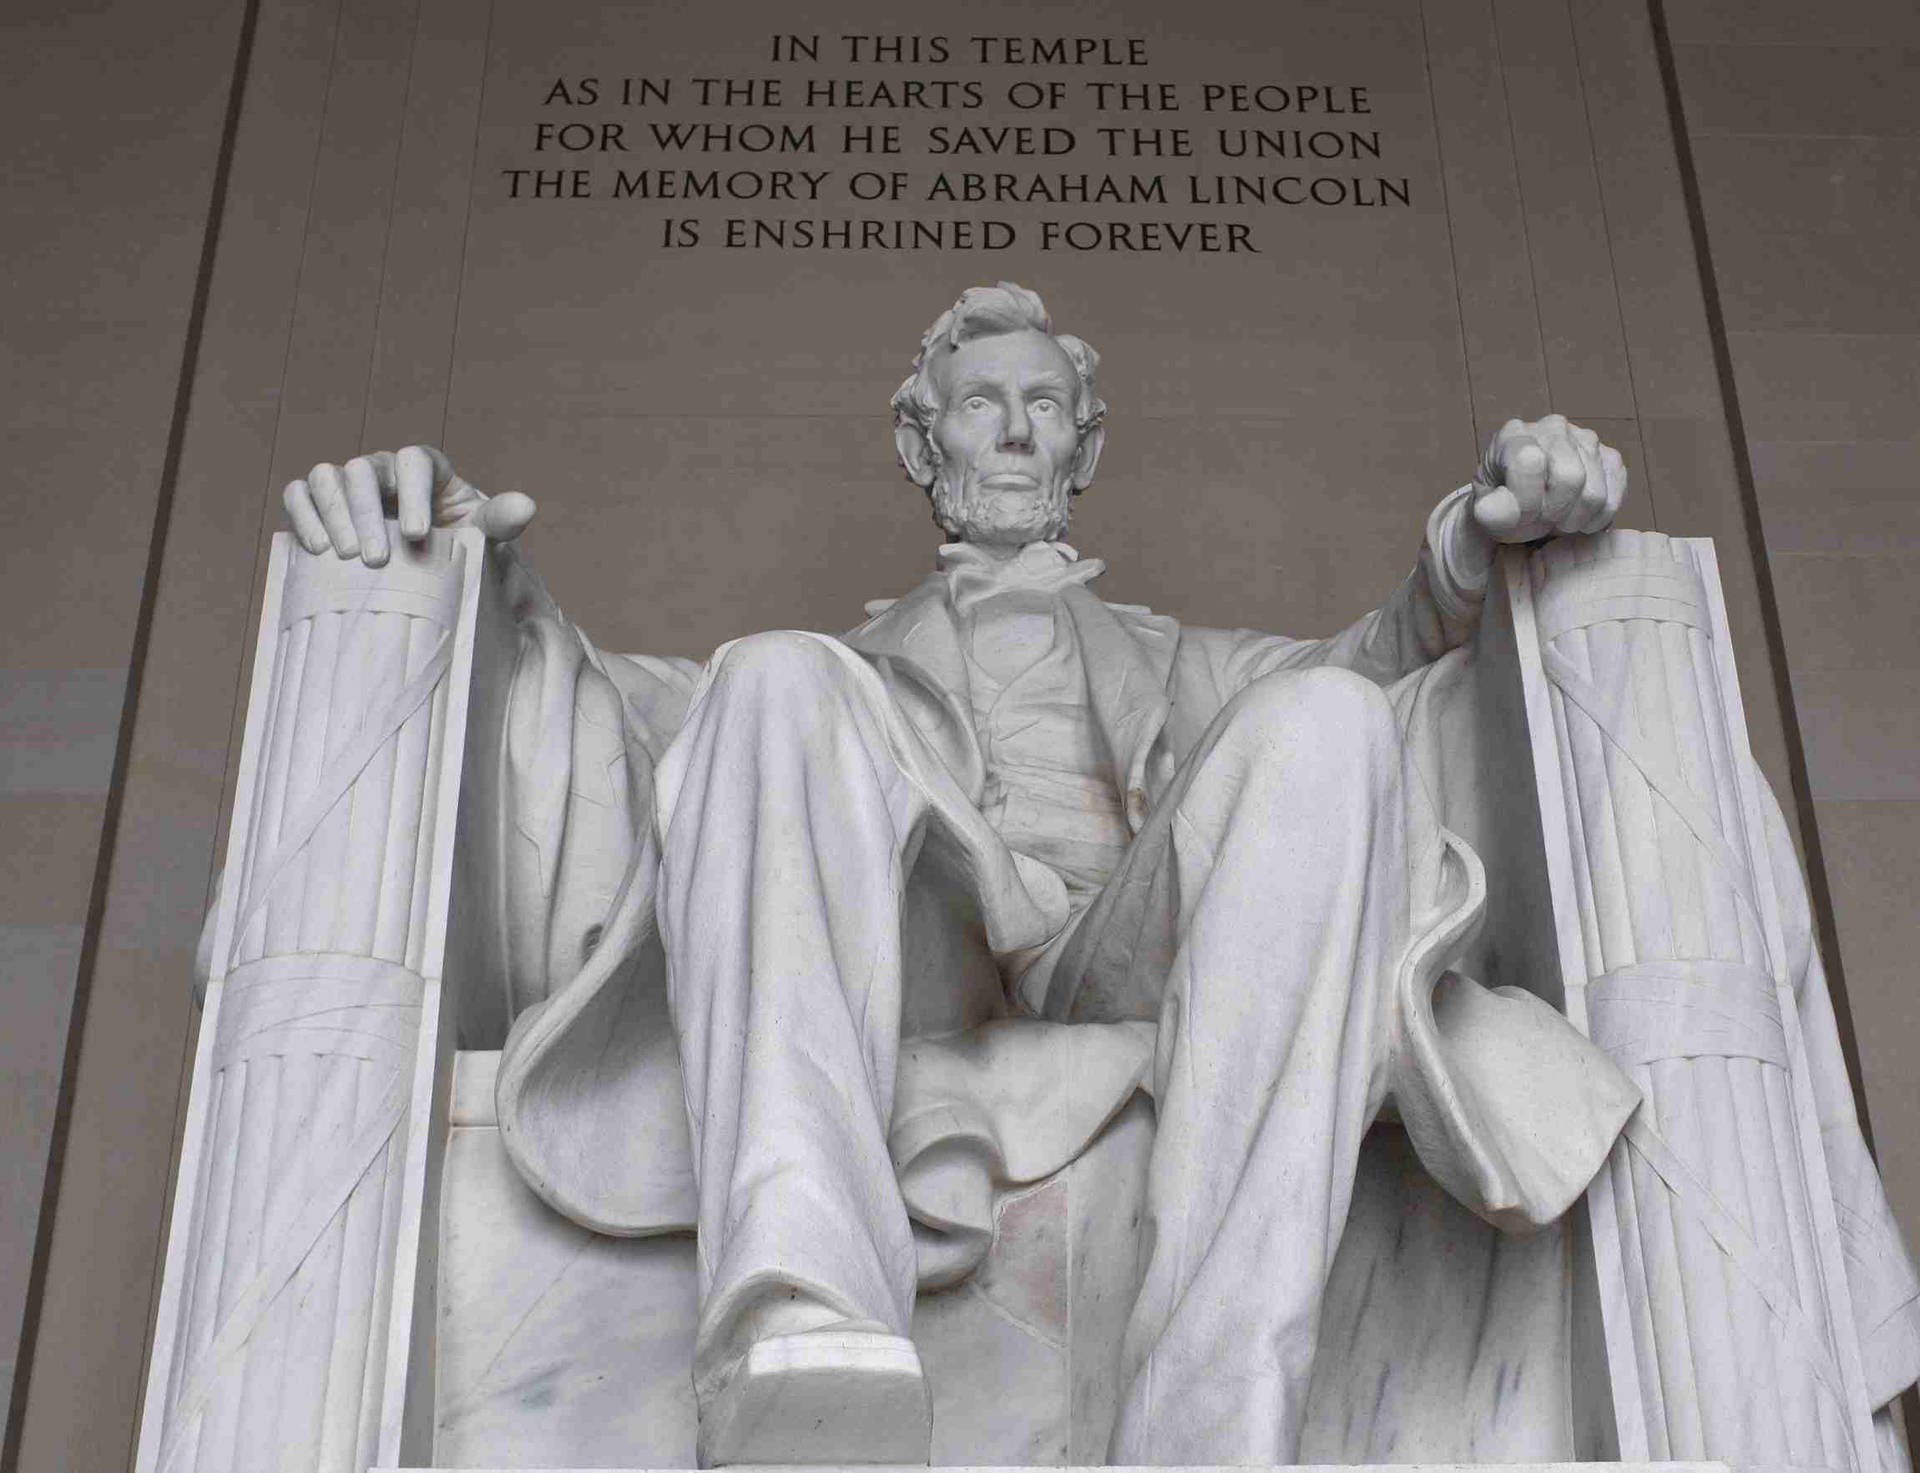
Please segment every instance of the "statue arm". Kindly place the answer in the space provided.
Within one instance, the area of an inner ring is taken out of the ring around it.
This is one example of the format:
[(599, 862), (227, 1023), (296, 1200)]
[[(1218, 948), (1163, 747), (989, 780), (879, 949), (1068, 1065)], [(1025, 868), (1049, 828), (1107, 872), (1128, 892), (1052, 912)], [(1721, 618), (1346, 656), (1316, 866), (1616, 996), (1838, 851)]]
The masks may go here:
[(504, 732), (502, 857), (508, 915), (510, 985), (515, 1013), (562, 986), (586, 961), (652, 820), (654, 766), (683, 723), (702, 666), (683, 658), (611, 654), (600, 650), (556, 604), (542, 582), (510, 548), (497, 548), (500, 568), (520, 639)]
[(1534, 423), (1511, 419), (1493, 435), (1473, 480), (1443, 499), (1428, 518), (1425, 537), (1414, 570), (1380, 607), (1329, 639), (1301, 641), (1247, 633), (1239, 637), (1221, 686), (1227, 694), (1272, 670), (1327, 665), (1353, 670), (1384, 686), (1392, 684), (1465, 643), (1476, 629), (1496, 549), (1503, 542), (1530, 542), (1555, 535), (1599, 532), (1611, 524), (1627, 491), (1627, 473), (1621, 456), (1589, 430), (1551, 414)]
[(1301, 665), (1329, 665), (1354, 671), (1386, 687), (1466, 642), (1477, 628), (1491, 564), (1480, 560), (1471, 538), (1472, 487), (1460, 487), (1431, 511), (1415, 566), (1381, 606), (1329, 638), (1309, 642), (1284, 656), (1278, 669)]

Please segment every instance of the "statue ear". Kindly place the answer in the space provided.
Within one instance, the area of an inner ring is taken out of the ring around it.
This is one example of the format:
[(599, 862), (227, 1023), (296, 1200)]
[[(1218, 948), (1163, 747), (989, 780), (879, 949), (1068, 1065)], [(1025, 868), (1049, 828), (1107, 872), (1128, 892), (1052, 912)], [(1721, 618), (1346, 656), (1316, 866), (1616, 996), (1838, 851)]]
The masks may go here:
[(1105, 435), (1104, 424), (1096, 423), (1082, 434), (1075, 455), (1071, 485), (1075, 493), (1084, 492), (1093, 481), (1096, 466), (1104, 445)]
[(899, 458), (909, 477), (924, 490), (932, 487), (936, 477), (936, 466), (931, 444), (925, 431), (916, 422), (903, 418), (895, 427), (895, 443)]

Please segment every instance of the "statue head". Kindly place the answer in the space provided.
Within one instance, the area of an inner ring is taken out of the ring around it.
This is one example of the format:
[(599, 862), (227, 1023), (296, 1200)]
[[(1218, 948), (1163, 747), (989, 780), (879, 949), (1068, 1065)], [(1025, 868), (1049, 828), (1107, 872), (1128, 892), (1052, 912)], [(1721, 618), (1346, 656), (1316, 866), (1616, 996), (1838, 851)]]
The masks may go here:
[(993, 287), (972, 287), (926, 331), (912, 372), (893, 396), (896, 449), (909, 477), (930, 495), (935, 519), (950, 538), (1004, 551), (1060, 536), (1068, 526), (1070, 498), (1090, 486), (1104, 440), (1104, 405), (1093, 388), (1098, 354), (1079, 338), (1055, 334), (1039, 295), (1004, 281)]

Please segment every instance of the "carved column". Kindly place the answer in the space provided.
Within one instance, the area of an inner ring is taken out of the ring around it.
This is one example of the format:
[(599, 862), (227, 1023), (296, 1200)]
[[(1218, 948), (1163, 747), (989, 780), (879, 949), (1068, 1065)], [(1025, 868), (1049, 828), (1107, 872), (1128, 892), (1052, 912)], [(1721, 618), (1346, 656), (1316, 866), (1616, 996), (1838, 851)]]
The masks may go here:
[(1617, 532), (1562, 541), (1504, 563), (1528, 711), (1567, 1012), (1633, 1076), (1646, 1098), (1588, 1196), (1621, 1457), (1869, 1469), (1877, 1466), (1826, 1168), (1815, 1125), (1759, 803), (1710, 541)]
[(142, 1431), (140, 1473), (358, 1472), (398, 1456), (410, 1381), (430, 1372), (430, 1344), (415, 1343), (413, 1292), (431, 1243), (429, 1166), (436, 1085), (446, 1065), (440, 987), (482, 551), (477, 533), (435, 533), (425, 551), (399, 549), (386, 569), (301, 552), (285, 534), (276, 539), (256, 661)]

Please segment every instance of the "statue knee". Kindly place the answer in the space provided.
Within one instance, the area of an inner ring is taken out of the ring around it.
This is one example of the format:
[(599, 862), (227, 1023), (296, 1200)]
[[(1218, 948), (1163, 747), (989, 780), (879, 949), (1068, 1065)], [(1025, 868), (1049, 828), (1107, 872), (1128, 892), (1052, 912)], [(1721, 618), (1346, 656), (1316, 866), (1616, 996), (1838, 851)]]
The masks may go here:
[(715, 685), (725, 684), (734, 694), (750, 690), (758, 696), (777, 700), (784, 708), (818, 701), (834, 692), (848, 676), (837, 657), (819, 638), (796, 631), (785, 630), (760, 633), (734, 641), (720, 655), (715, 672)]
[(1367, 762), (1399, 750), (1399, 727), (1391, 704), (1379, 685), (1348, 670), (1330, 667), (1314, 668), (1274, 672), (1252, 681), (1227, 707), (1233, 722), (1257, 729), (1263, 742), (1284, 745), (1292, 753), (1320, 752), (1331, 758)]

